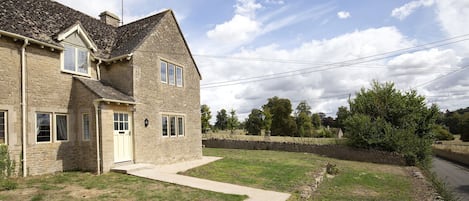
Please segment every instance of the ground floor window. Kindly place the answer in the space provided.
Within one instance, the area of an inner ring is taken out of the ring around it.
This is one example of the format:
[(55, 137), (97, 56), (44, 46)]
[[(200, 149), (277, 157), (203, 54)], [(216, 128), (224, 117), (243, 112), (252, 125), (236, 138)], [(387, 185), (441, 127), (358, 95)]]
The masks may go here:
[(87, 141), (90, 140), (90, 129), (89, 114), (83, 114), (82, 117), (83, 134), (83, 140)]
[(68, 139), (68, 119), (67, 115), (63, 114), (57, 114), (56, 117), (56, 140), (59, 141), (67, 141)]
[(51, 113), (37, 113), (36, 116), (36, 141), (39, 142), (50, 142), (51, 140), (51, 117)]
[(0, 144), (6, 144), (6, 140), (7, 130), (6, 126), (7, 124), (7, 112), (5, 111), (0, 111)]
[(162, 118), (162, 136), (165, 137), (169, 136), (171, 137), (184, 136), (185, 130), (184, 132), (185, 127), (184, 122), (184, 118), (183, 116), (173, 115), (163, 115)]
[(166, 116), (162, 116), (162, 135), (163, 137), (167, 137), (168, 135), (168, 117)]

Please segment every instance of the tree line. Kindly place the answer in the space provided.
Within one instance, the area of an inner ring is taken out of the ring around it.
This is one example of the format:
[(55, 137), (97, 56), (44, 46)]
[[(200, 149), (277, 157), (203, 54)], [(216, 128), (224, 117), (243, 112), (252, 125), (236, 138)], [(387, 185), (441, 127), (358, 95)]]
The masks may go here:
[[(209, 122), (211, 117), (209, 108), (206, 104), (201, 106), (202, 118), (202, 131), (207, 132), (211, 129), (232, 129), (235, 127), (244, 128), (249, 135), (260, 135), (262, 130), (273, 136), (288, 136), (317, 137), (326, 136), (331, 133), (320, 132), (324, 126), (336, 127), (343, 129), (348, 145), (359, 148), (370, 149), (375, 149), (398, 153), (404, 156), (408, 164), (413, 165), (417, 164), (428, 165), (431, 157), (431, 144), (436, 140), (453, 140), (453, 133), (461, 134), (461, 139), (469, 141), (469, 108), (444, 113), (440, 112), (438, 106), (434, 104), (427, 106), (424, 96), (418, 95), (415, 90), (405, 91), (397, 90), (393, 82), (380, 83), (374, 80), (369, 89), (363, 88), (356, 92), (355, 98), (348, 100), (348, 106), (339, 107), (336, 114), (336, 118), (328, 117), (323, 113), (311, 113), (311, 108), (306, 101), (301, 101), (293, 111), (290, 99), (275, 97), (267, 99), (267, 103), (260, 108), (254, 108), (244, 122), (238, 123), (234, 109), (228, 115), (224, 109), (218, 111), (215, 125), (211, 126)], [(329, 129), (323, 129), (321, 131), (329, 131)]]
[(332, 137), (332, 132), (324, 127), (335, 127), (335, 121), (333, 117), (328, 117), (323, 113), (312, 113), (311, 108), (306, 101), (301, 101), (294, 111), (290, 100), (286, 98), (280, 98), (275, 96), (268, 99), (266, 104), (265, 104), (260, 108), (253, 108), (248, 116), (245, 120), (240, 122), (237, 117), (235, 110), (231, 110), (229, 116), (224, 108), (217, 112), (215, 125), (210, 125), (211, 113), (210, 108), (206, 105), (201, 105), (201, 116), (202, 132), (206, 133), (211, 130), (230, 130), (232, 133), (234, 129), (244, 129), (248, 135), (261, 135), (263, 129), (267, 135), (276, 136), (309, 137)]

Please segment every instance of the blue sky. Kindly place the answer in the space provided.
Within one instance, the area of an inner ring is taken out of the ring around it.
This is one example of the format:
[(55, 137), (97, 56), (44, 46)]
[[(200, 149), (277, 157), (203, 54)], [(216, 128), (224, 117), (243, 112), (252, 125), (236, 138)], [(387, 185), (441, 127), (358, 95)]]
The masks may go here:
[[(395, 82), (396, 86), (402, 90), (416, 89), (418, 93), (427, 96), (428, 104), (437, 103), (442, 110), (469, 107), (469, 71), (464, 68), (469, 65), (469, 27), (466, 19), (469, 19), (469, 2), (464, 0), (418, 0), (414, 1), (388, 0), (329, 1), (323, 0), (205, 0), (192, 1), (176, 0), (170, 1), (156, 0), (124, 0), (124, 22), (127, 23), (169, 8), (174, 11), (203, 77), (201, 84), (201, 103), (210, 105), (213, 115), (222, 108), (236, 110), (243, 120), (253, 108), (260, 108), (272, 95), (291, 99), (294, 109), (300, 100), (306, 100), (312, 107), (313, 112), (323, 112), (334, 117), (338, 106), (345, 105), (348, 95), (352, 95), (362, 87), (368, 87), (372, 80)], [(108, 10), (121, 16), (121, 0), (92, 1), (57, 0), (71, 7), (96, 17), (104, 10)], [(453, 44), (444, 45), (440, 43), (421, 46), (428, 43), (455, 37), (464, 36), (459, 38), (446, 41)], [(405, 49), (416, 46), (420, 47), (417, 49)]]

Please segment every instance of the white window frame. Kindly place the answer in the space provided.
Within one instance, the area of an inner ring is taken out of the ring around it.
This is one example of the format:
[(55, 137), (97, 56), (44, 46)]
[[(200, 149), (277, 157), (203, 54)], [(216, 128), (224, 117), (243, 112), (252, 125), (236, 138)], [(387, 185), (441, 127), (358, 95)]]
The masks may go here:
[[(170, 85), (175, 86), (176, 82), (176, 65), (172, 63), (168, 63), (168, 69), (167, 73), (168, 79), (168, 84)], [(170, 72), (171, 68), (172, 70), (173, 75), (171, 77)]]
[[(3, 123), (4, 127), (4, 142), (3, 144), (8, 145), (8, 111), (0, 110), (0, 113), (3, 113), (4, 115)], [(3, 143), (0, 143), (1, 144)]]
[[(171, 113), (163, 113), (165, 114), (161, 114), (161, 130), (162, 134), (161, 135), (165, 138), (171, 138), (184, 137), (186, 132), (185, 131), (185, 115), (181, 114)], [(163, 118), (166, 118), (167, 127), (166, 128), (167, 136), (163, 135)], [(171, 118), (174, 118), (174, 126), (175, 135), (171, 135)], [(179, 123), (179, 119), (182, 119), (182, 134), (180, 134)]]
[[(183, 87), (184, 83), (184, 75), (183, 68), (180, 66), (176, 66), (175, 76), (176, 82), (176, 86), (179, 87)], [(178, 79), (178, 70), (180, 70), (181, 77), (180, 82), (179, 84)]]
[[(169, 123), (169, 116), (167, 115), (162, 115), (161, 118), (161, 130), (162, 134), (161, 132), (162, 137), (167, 138), (171, 135), (170, 134), (168, 130), (169, 126), (168, 121)], [(165, 136), (163, 131), (164, 129), (163, 123), (164, 119), (163, 121), (164, 117), (166, 120), (166, 134)]]
[[(178, 116), (177, 115), (176, 120), (177, 130), (176, 128), (177, 135), (178, 137), (182, 137), (185, 136), (185, 118), (182, 116)], [(181, 135), (180, 124), (179, 119), (182, 119), (182, 133)]]
[[(61, 54), (61, 71), (67, 73), (80, 75), (90, 77), (90, 73), (91, 73), (90, 67), (91, 63), (89, 50), (85, 48), (76, 46), (65, 42), (62, 44), (64, 45), (64, 49)], [(65, 68), (65, 48), (67, 48), (67, 46), (73, 48), (75, 52), (74, 51), (75, 58), (75, 62), (74, 60), (75, 66), (74, 64), (75, 69), (73, 71)], [(86, 52), (87, 65), (86, 68), (87, 72), (86, 73), (80, 72), (78, 70), (78, 50), (81, 50)]]
[[(85, 141), (90, 141), (91, 137), (90, 120), (90, 114), (88, 113), (82, 113), (81, 119), (82, 125), (81, 124), (82, 128), (82, 140)], [(88, 136), (85, 135), (85, 122), (84, 117), (87, 116), (88, 126)]]
[[(58, 113), (54, 114), (54, 133), (54, 141), (57, 142), (68, 142), (70, 134), (69, 135), (70, 128), (69, 119), (69, 115), (64, 113)], [(59, 137), (58, 132), (59, 132), (57, 127), (58, 125), (57, 120), (57, 116), (65, 116), (66, 118), (66, 139), (64, 140), (59, 140), (58, 137)]]
[[(167, 84), (168, 82), (168, 62), (161, 60), (160, 63), (160, 81), (163, 83)], [(164, 68), (165, 72), (164, 76), (162, 73), (162, 72)], [(164, 66), (163, 68), (163, 64), (165, 64)], [(163, 79), (164, 77), (164, 81)]]
[[(51, 143), (53, 138), (53, 131), (54, 127), (53, 122), (53, 113), (51, 112), (36, 112), (35, 119), (35, 140), (37, 144), (47, 143)], [(49, 116), (49, 141), (38, 141), (38, 114), (48, 114)]]

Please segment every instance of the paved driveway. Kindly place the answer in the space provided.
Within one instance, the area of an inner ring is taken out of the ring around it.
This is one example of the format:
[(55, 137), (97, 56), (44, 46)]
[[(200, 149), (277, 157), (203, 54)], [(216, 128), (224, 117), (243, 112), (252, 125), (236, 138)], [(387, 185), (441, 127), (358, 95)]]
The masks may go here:
[(113, 171), (120, 172), (132, 175), (166, 182), (200, 189), (230, 194), (246, 195), (249, 197), (246, 201), (286, 201), (290, 196), (290, 194), (259, 189), (219, 182), (176, 174), (180, 172), (184, 171), (221, 159), (220, 157), (210, 157), (204, 156), (203, 159), (167, 165), (163, 165), (157, 166), (149, 164), (136, 164), (117, 167), (112, 169)]
[(469, 169), (467, 168), (451, 162), (434, 156), (433, 161), (433, 165), (432, 170), (437, 174), (439, 178), (443, 180), (452, 188), (453, 188), (457, 196), (463, 201), (469, 201)]

